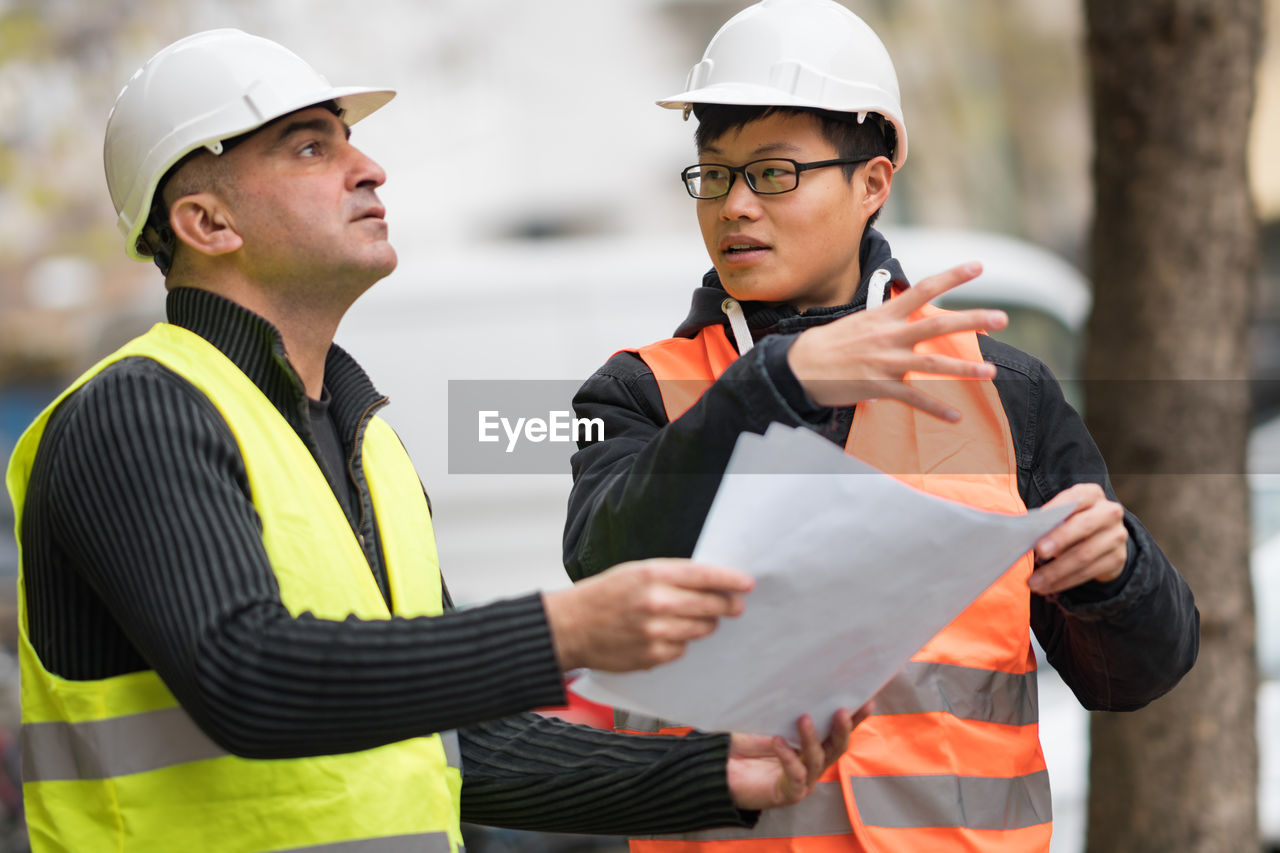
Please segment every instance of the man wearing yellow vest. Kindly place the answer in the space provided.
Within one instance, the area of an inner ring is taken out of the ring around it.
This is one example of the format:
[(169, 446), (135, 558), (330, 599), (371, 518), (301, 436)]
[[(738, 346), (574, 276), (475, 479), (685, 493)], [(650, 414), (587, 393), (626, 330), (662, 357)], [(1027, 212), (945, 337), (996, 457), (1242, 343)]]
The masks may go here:
[(620, 671), (662, 664), (740, 609), (751, 580), (736, 572), (667, 559), (620, 567), (591, 584), (453, 613), (438, 570), (428, 502), (406, 452), (378, 412), (386, 403), (353, 359), (331, 341), (350, 303), (397, 263), (376, 191), (386, 175), (349, 141), (350, 126), (391, 99), (391, 90), (335, 87), (283, 46), (236, 30), (215, 30), (185, 38), (159, 52), (125, 85), (108, 120), (104, 154), (109, 188), (132, 258), (154, 260), (166, 276), (168, 323), (159, 324), (88, 371), (40, 416), (19, 442), (7, 476), (19, 534), (24, 793), (32, 847), (38, 851), (458, 851), (461, 819), (532, 829), (622, 834), (753, 824), (760, 810), (801, 800), (847, 743), (853, 715), (837, 713), (829, 740), (820, 743), (811, 720), (801, 718), (796, 750), (778, 739), (710, 734), (654, 742), (516, 712), (564, 702), (562, 672), (580, 665)]
[[(876, 34), (849, 10), (830, 0), (764, 0), (732, 17), (713, 38), (682, 92), (658, 103), (697, 117), (697, 162), (682, 172), (713, 267), (695, 291), (691, 311), (671, 339), (616, 354), (585, 383), (574, 400), (578, 417), (603, 419), (604, 440), (579, 443), (565, 536), (566, 569), (579, 580), (619, 560), (690, 555), (738, 434), (763, 433), (771, 422), (811, 428), (872, 464), (926, 491), (984, 509), (1015, 514), (1042, 505), (1074, 503), (1075, 511), (917, 655), (875, 699), (873, 711), (811, 797), (797, 806), (770, 811), (753, 830), (718, 830), (632, 841), (634, 851), (690, 853), (706, 846), (741, 851), (1048, 851), (1051, 830), (1050, 793), (1040, 746), (1031, 630), (1078, 699), (1090, 709), (1136, 710), (1172, 688), (1196, 660), (1200, 619), (1190, 591), (1141, 524), (1116, 501), (1096, 446), (1043, 363), (980, 332), (1005, 328), (1007, 316), (993, 310), (939, 311), (929, 302), (981, 272), (973, 263), (909, 285), (886, 240), (870, 227), (908, 153), (895, 68)], [(627, 715), (618, 727), (655, 732), (679, 724)]]

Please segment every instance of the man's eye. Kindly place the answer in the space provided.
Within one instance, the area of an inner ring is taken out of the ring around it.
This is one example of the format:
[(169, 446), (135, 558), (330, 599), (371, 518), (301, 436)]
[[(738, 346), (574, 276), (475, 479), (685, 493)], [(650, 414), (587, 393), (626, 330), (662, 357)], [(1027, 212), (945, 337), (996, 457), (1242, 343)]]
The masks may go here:
[(790, 166), (786, 164), (776, 164), (761, 168), (760, 173), (761, 177), (767, 179), (783, 179), (788, 178), (794, 174), (794, 169)]
[(310, 142), (302, 147), (298, 152), (302, 155), (308, 157), (318, 156), (320, 152), (320, 146), (318, 142)]
[(721, 181), (727, 179), (728, 175), (724, 169), (715, 167), (701, 167), (701, 179), (711, 181)]

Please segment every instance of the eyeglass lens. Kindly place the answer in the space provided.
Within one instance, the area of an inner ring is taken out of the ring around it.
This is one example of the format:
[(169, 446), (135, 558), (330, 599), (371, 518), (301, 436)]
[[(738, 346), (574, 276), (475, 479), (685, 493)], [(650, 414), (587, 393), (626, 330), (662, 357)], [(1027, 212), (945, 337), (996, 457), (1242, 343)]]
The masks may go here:
[(732, 167), (721, 164), (700, 164), (686, 170), (685, 177), (690, 194), (698, 198), (715, 198), (728, 193), (735, 172), (743, 171), (752, 190), (762, 194), (774, 194), (787, 192), (796, 188), (798, 175), (795, 162), (784, 159), (766, 159), (752, 162), (740, 167)]

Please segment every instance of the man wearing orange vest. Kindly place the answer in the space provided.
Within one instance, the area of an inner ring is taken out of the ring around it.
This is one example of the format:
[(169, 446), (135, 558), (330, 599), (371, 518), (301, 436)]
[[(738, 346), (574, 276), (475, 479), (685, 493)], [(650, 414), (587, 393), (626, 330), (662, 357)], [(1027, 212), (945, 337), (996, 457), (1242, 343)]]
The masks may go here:
[[(1090, 709), (1136, 710), (1172, 688), (1195, 662), (1200, 623), (1191, 592), (1139, 522), (1116, 501), (1096, 446), (1043, 363), (981, 332), (1005, 328), (1007, 316), (990, 310), (940, 311), (929, 302), (981, 272), (973, 263), (909, 285), (886, 240), (871, 227), (908, 153), (895, 69), (879, 38), (862, 20), (831, 0), (764, 0), (731, 18), (713, 38), (682, 92), (658, 103), (697, 116), (697, 162), (682, 172), (713, 267), (695, 291), (689, 315), (670, 339), (616, 354), (583, 385), (575, 399), (576, 415), (604, 421), (604, 440), (579, 443), (565, 536), (565, 566), (574, 579), (586, 578), (618, 560), (690, 554), (738, 435), (781, 423), (813, 429), (870, 463), (930, 493), (999, 513), (1070, 502), (1076, 510), (926, 647), (877, 695), (871, 718), (854, 732), (849, 748), (805, 803), (769, 812), (755, 828), (633, 839), (633, 849), (657, 853), (690, 853), (707, 845), (745, 851), (1048, 851), (1052, 825), (1048, 778), (1039, 743), (1032, 631), (1080, 702)], [(643, 731), (675, 730), (679, 722), (623, 715), (618, 727)]]
[(461, 820), (531, 829), (610, 833), (753, 824), (758, 810), (801, 800), (846, 744), (853, 718), (839, 711), (825, 744), (802, 718), (798, 749), (758, 736), (710, 734), (652, 742), (517, 712), (564, 703), (563, 670), (584, 665), (618, 671), (661, 664), (740, 609), (751, 578), (730, 570), (665, 559), (622, 567), (587, 585), (454, 611), (443, 588), (428, 503), (409, 456), (379, 412), (389, 402), (332, 337), (352, 301), (397, 266), (378, 192), (387, 176), (350, 141), (351, 125), (391, 100), (391, 90), (334, 86), (282, 45), (231, 28), (191, 35), (160, 51), (124, 86), (107, 121), (106, 178), (131, 258), (155, 261), (165, 276), (168, 318), (89, 369), (31, 425), (16, 447), (6, 480), (16, 511), (20, 547), (19, 608), (24, 798), (35, 851), (364, 851), (454, 853), (462, 848)]

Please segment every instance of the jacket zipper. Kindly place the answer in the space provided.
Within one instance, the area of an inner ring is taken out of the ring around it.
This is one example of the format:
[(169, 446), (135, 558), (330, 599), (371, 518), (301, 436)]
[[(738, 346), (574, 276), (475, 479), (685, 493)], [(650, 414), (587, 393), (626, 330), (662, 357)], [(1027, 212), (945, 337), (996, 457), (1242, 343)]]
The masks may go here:
[(365, 499), (366, 489), (361, 480), (357, 478), (354, 469), (354, 463), (358, 448), (361, 446), (363, 434), (374, 413), (388, 402), (389, 398), (383, 397), (368, 406), (362, 413), (357, 422), (353, 443), (347, 459), (347, 473), (357, 492), (359, 508), (359, 514), (356, 535), (363, 550), (366, 545), (366, 538), (364, 532), (366, 522)]

